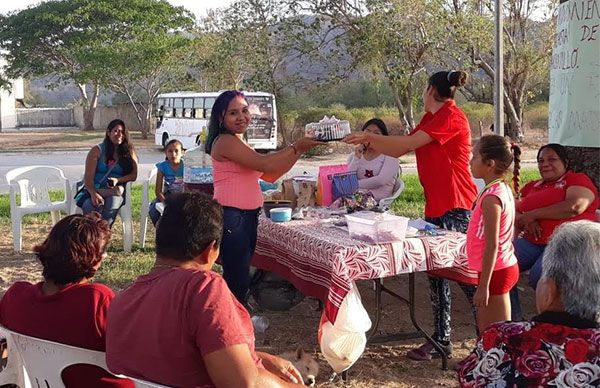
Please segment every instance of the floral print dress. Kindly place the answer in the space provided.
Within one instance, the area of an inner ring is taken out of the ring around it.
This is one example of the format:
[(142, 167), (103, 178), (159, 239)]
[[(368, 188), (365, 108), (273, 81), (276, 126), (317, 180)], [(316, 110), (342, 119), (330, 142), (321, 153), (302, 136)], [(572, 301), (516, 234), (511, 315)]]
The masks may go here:
[(596, 387), (600, 386), (600, 330), (597, 323), (560, 312), (544, 312), (531, 321), (495, 323), (485, 330), (471, 354), (462, 361), (458, 373), (461, 387)]

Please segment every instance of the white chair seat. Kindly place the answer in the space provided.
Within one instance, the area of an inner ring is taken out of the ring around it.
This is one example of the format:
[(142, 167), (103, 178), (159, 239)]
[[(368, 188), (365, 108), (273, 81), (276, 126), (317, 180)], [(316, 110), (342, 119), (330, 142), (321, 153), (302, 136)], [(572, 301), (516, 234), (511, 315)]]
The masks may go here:
[[(11, 223), (13, 235), (13, 249), (18, 252), (22, 250), (22, 217), (27, 214), (51, 212), (53, 225), (57, 222), (60, 216), (60, 210), (67, 214), (70, 212), (72, 195), (70, 183), (61, 169), (51, 166), (28, 166), (18, 168), (11, 170), (6, 173), (6, 179), (9, 186)], [(65, 201), (50, 201), (49, 188), (51, 183), (60, 183), (64, 188)], [(20, 196), (20, 204), (17, 204), (17, 191)]]
[(382, 211), (388, 211), (395, 199), (398, 198), (404, 189), (405, 185), (400, 176), (397, 179), (393, 189), (392, 196), (385, 198), (380, 199), (378, 204), (378, 208)]

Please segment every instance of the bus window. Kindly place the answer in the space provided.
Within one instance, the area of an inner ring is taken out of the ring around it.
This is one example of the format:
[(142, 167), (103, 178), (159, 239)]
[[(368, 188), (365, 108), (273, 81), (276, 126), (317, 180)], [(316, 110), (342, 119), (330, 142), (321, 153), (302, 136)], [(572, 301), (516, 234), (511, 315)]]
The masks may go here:
[(173, 110), (172, 106), (173, 106), (172, 98), (166, 98), (164, 101), (164, 117), (173, 117)]
[(193, 100), (193, 104), (194, 108), (203, 108), (204, 106), (204, 99), (202, 98), (194, 98)]
[(191, 118), (192, 116), (193, 99), (191, 98), (185, 98), (183, 101), (183, 116), (187, 118)]
[(173, 116), (176, 117), (180, 118), (183, 117), (183, 99), (181, 98), (174, 98), (173, 101)]

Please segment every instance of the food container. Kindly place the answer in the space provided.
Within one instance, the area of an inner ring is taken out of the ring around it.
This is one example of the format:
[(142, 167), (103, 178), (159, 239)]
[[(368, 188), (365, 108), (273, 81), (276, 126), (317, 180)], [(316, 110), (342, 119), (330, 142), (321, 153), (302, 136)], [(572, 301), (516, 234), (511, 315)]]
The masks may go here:
[(325, 116), (323, 119), (316, 123), (310, 123), (305, 126), (305, 136), (321, 141), (337, 141), (342, 139), (351, 133), (350, 123), (346, 120), (340, 120), (335, 118), (335, 116), (329, 117)]
[(263, 211), (264, 213), (267, 218), (271, 218), (270, 213), (271, 210), (275, 208), (288, 208), (292, 209), (292, 201), (288, 200), (265, 200), (263, 206)]
[(404, 240), (409, 219), (405, 217), (396, 216), (386, 213), (380, 213), (364, 211), (346, 215), (346, 218), (350, 235), (353, 238), (370, 243), (387, 243)]
[(271, 220), (274, 222), (286, 222), (291, 220), (291, 217), (292, 209), (288, 207), (286, 208), (274, 208), (270, 210)]

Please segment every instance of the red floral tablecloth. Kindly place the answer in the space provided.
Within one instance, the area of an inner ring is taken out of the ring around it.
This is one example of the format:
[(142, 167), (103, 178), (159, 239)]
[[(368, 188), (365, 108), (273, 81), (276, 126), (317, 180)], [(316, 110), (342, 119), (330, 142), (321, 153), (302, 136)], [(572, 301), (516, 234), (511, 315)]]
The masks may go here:
[(287, 279), (306, 295), (318, 298), (325, 303), (325, 312), (329, 321), (334, 322), (343, 299), (351, 288), (353, 280), (367, 280), (414, 272), (427, 271), (436, 275), (470, 284), (477, 284), (477, 274), (468, 269), (465, 240), (467, 235), (455, 232), (449, 232), (442, 236), (409, 238), (401, 242), (386, 244), (368, 244), (351, 238), (346, 230), (318, 221), (295, 221), (284, 223), (275, 223), (261, 216), (259, 223), (257, 245), (252, 264), (256, 267), (278, 273)]

